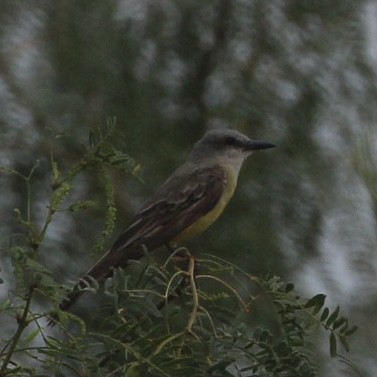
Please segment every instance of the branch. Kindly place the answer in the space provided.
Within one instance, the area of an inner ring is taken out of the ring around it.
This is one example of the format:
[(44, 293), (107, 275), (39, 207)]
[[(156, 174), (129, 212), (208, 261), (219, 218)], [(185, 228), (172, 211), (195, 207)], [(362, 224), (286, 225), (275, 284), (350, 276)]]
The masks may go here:
[(7, 367), (15, 350), (23, 332), (26, 327), (28, 326), (29, 322), (27, 319), (31, 302), (32, 296), (36, 285), (31, 285), (28, 292), (26, 296), (26, 303), (21, 317), (17, 317), (18, 327), (11, 344), (7, 354), (4, 360), (0, 370), (0, 376), (5, 376), (6, 374)]
[(195, 322), (199, 305), (199, 301), (197, 289), (195, 279), (195, 260), (192, 256), (189, 260), (189, 263), (188, 274), (191, 288), (193, 297), (193, 306), (189, 319), (186, 329), (189, 333), (193, 334), (192, 327)]

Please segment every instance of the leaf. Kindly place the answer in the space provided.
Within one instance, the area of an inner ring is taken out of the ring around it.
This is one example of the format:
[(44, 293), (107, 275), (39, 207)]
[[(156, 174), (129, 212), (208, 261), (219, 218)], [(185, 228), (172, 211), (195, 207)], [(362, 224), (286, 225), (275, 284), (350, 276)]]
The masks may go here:
[(339, 307), (338, 305), (337, 307), (334, 311), (330, 316), (326, 322), (326, 326), (330, 326), (336, 319), (339, 313), (340, 308)]
[(94, 149), (97, 143), (95, 132), (93, 130), (89, 130), (89, 144), (90, 148)]
[(305, 305), (305, 308), (313, 308), (313, 314), (314, 314), (318, 313), (321, 308), (323, 307), (326, 297), (326, 295), (322, 294), (318, 294), (316, 295), (310, 299), (308, 301)]
[(285, 288), (285, 293), (288, 293), (294, 289), (294, 284), (290, 283), (288, 283)]
[(349, 344), (345, 336), (340, 336), (339, 338), (344, 348), (348, 353), (349, 351)]
[(77, 202), (76, 202), (72, 204), (68, 207), (68, 211), (72, 212), (73, 213), (78, 212), (84, 210), (91, 209), (97, 205), (98, 204), (96, 201), (90, 200), (85, 200)]
[(329, 310), (326, 306), (326, 309), (325, 307), (320, 318), (320, 320), (321, 322), (325, 320), (328, 316), (329, 314)]
[(214, 372), (219, 371), (224, 374), (222, 374), (222, 375), (231, 377), (232, 375), (226, 371), (226, 369), (234, 360), (230, 358), (228, 359), (223, 360), (219, 362), (218, 362), (210, 367), (207, 372), (210, 374), (210, 373)]
[(330, 353), (331, 357), (335, 357), (337, 354), (337, 343), (335, 334), (332, 331), (329, 338), (330, 349)]
[(41, 332), (40, 328), (36, 327), (38, 328), (36, 328), (28, 334), (24, 341), (25, 341), (26, 344), (30, 344), (40, 333)]
[(345, 331), (344, 335), (347, 336), (349, 336), (356, 332), (356, 331), (358, 327), (355, 325), (353, 326), (349, 329), (350, 330)]
[(336, 320), (333, 324), (333, 326), (332, 326), (334, 330), (335, 330), (341, 326), (345, 323), (347, 323), (348, 322), (346, 318), (342, 317), (340, 317), (340, 318)]

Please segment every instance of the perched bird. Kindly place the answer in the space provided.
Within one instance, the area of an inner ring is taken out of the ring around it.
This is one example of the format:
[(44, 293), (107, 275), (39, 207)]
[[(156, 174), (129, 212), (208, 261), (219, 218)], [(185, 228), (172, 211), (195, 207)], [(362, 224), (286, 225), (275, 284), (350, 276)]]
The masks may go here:
[(214, 130), (206, 133), (193, 147), (185, 163), (176, 170), (157, 191), (142, 207), (132, 219), (126, 229), (116, 240), (112, 246), (87, 272), (77, 285), (60, 304), (60, 310), (68, 310), (84, 291), (78, 289), (86, 286), (84, 280), (92, 278), (100, 281), (110, 276), (113, 267), (125, 267), (130, 260), (140, 259), (144, 254), (145, 250), (152, 251), (164, 245), (177, 242), (202, 232), (218, 218), (233, 195), (241, 166), (246, 157), (254, 151), (273, 148), (274, 144), (268, 142), (251, 139), (241, 133), (234, 130)]

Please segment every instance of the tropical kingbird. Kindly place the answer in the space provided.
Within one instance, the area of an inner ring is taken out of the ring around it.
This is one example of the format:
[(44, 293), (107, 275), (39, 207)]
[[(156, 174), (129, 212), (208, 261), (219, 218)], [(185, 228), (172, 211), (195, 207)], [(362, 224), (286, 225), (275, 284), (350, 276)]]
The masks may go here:
[(232, 130), (214, 130), (207, 132), (193, 147), (185, 163), (176, 170), (157, 191), (142, 207), (133, 218), (125, 230), (116, 240), (108, 252), (103, 255), (87, 272), (74, 289), (67, 296), (60, 305), (60, 310), (68, 310), (71, 306), (84, 291), (79, 289), (85, 287), (85, 279), (103, 280), (110, 276), (113, 267), (125, 267), (130, 260), (140, 259), (144, 254), (144, 250), (152, 251), (164, 245), (177, 242), (202, 232), (218, 218), (233, 195), (237, 184), (237, 180), (241, 166), (246, 157), (254, 151), (273, 148), (274, 144), (265, 141), (253, 140), (239, 132)]

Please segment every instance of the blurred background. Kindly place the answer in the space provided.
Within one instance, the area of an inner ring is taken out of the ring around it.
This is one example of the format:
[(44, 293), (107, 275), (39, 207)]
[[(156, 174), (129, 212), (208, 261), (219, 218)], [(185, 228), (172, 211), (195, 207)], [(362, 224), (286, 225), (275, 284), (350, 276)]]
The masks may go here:
[[(360, 328), (351, 341), (351, 359), (365, 376), (376, 376), (377, 364), (377, 169), (377, 2), (370, 0), (220, 0), (216, 1), (128, 0), (34, 1), (0, 0), (0, 164), (27, 173), (39, 158), (40, 162), (32, 190), (34, 220), (42, 221), (51, 188), (51, 176), (49, 163), (51, 135), (62, 135), (54, 147), (54, 155), (62, 170), (78, 160), (87, 141), (89, 129), (104, 124), (109, 117), (116, 117), (119, 132), (124, 142), (122, 146), (142, 167), (141, 180), (131, 176), (115, 175), (119, 233), (139, 206), (185, 158), (191, 146), (207, 129), (234, 128), (253, 137), (277, 143), (278, 149), (256, 154), (243, 166), (236, 195), (224, 214), (213, 227), (188, 245), (195, 253), (208, 252), (219, 255), (258, 275), (275, 274), (294, 284), (303, 296), (325, 293), (330, 308), (340, 305), (344, 315)], [(92, 247), (92, 235), (102, 227), (101, 211), (74, 215), (61, 213), (50, 227), (41, 258), (60, 282), (73, 279), (85, 271), (92, 258), (86, 251)], [(0, 174), (0, 238), (17, 230), (13, 209), (25, 207), (25, 186), (17, 177)], [(95, 177), (87, 175), (76, 183), (76, 199), (96, 198), (99, 188)], [(323, 355), (323, 375), (344, 376), (343, 366), (329, 363), (327, 342), (318, 342), (318, 356)], [(2, 257), (2, 278), (11, 278), (9, 261)], [(1, 285), (0, 299), (4, 299), (9, 286)]]

